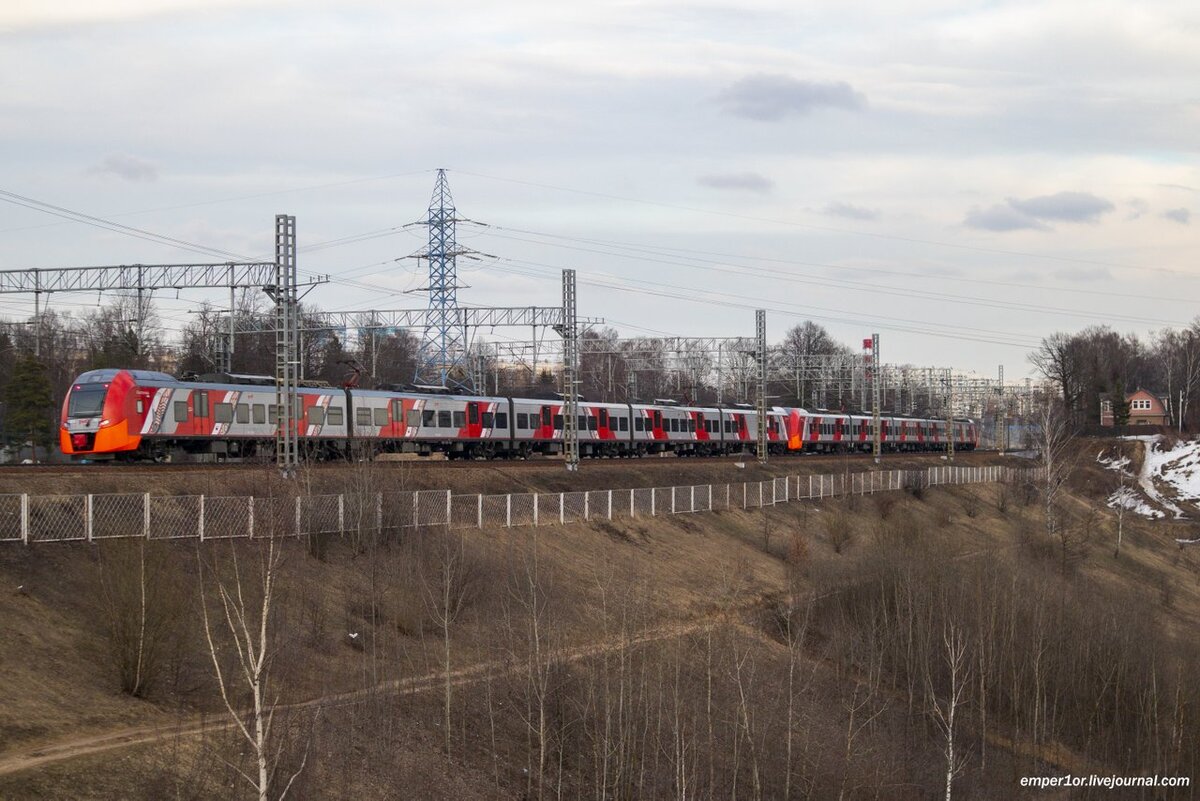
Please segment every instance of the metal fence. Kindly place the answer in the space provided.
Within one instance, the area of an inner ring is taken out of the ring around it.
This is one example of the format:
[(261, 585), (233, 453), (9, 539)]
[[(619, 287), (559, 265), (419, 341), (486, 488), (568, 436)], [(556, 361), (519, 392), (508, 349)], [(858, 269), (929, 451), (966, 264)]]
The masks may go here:
[(552, 493), (480, 494), (456, 495), (447, 490), (278, 497), (219, 496), (161, 496), (145, 493), (38, 496), (26, 494), (0, 495), (0, 542), (34, 543), (129, 538), (202, 540), (324, 534), (357, 534), (426, 527), (482, 528), (561, 525), (594, 520), (633, 519), (665, 515), (769, 507), (794, 501), (938, 486), (1035, 480), (1038, 470), (996, 466), (968, 467), (946, 465), (920, 470), (899, 470), (782, 477), (756, 482)]

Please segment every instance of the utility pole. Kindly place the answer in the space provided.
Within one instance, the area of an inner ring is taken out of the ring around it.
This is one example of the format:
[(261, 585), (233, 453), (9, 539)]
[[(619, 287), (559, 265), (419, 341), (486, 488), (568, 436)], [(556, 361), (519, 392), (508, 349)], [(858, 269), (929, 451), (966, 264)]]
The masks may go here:
[(945, 410), (947, 425), (946, 448), (947, 455), (949, 460), (953, 462), (954, 454), (954, 441), (953, 430), (954, 420), (953, 405), (954, 401), (953, 388), (953, 377), (951, 368), (947, 368), (945, 372), (946, 387), (945, 398), (945, 402), (946, 406)]
[(580, 458), (577, 391), (578, 347), (576, 292), (576, 273), (574, 269), (563, 269), (562, 274), (562, 325), (560, 331), (563, 341), (564, 364), (563, 369), (563, 423), (564, 457), (567, 470), (573, 472), (578, 470)]
[(293, 478), (299, 459), (296, 415), (298, 395), (298, 341), (299, 337), (298, 302), (296, 288), (296, 239), (295, 216), (277, 215), (275, 225), (276, 278), (274, 286), (268, 290), (275, 302), (276, 389), (276, 464), (285, 478)]
[(998, 397), (996, 441), (996, 446), (1002, 456), (1007, 449), (1008, 432), (1007, 417), (1007, 400), (1005, 395), (1004, 374), (1004, 365), (1000, 363), (998, 373), (999, 384), (998, 391)]
[(756, 348), (755, 352), (757, 371), (757, 457), (760, 465), (766, 465), (768, 460), (768, 451), (766, 387), (767, 364), (766, 325), (766, 310), (756, 310)]
[(871, 358), (870, 371), (872, 402), (872, 429), (874, 462), (877, 464), (881, 462), (882, 448), (881, 416), (881, 396), (880, 377), (881, 364), (879, 352), (880, 335), (876, 333), (871, 336)]

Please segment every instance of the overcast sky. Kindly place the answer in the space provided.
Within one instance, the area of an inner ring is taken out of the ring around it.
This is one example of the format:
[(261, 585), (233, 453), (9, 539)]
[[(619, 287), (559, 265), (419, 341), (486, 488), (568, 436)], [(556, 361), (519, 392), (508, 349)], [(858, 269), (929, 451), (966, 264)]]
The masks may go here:
[[(425, 216), (437, 167), (446, 167), (460, 217), (460, 243), (488, 256), (460, 262), (461, 302), (479, 305), (557, 305), (560, 269), (579, 270), (581, 314), (604, 317), (625, 334), (753, 335), (753, 308), (767, 307), (771, 338), (809, 317), (850, 345), (878, 330), (885, 360), (1025, 375), (1028, 351), (1046, 334), (1102, 322), (1136, 333), (1187, 322), (1199, 312), (1200, 3), (1191, 2), (940, 2), (646, 0), (615, 2), (312, 3), (233, 0), (7, 0), (0, 5), (0, 190), (247, 257), (269, 257), (275, 213), (297, 215), (300, 270), (335, 278), (308, 297), (326, 310), (424, 307), (418, 262), (404, 258), (422, 247), (424, 229), (400, 227)], [(0, 269), (216, 260), (0, 202)], [(159, 298), (167, 327), (183, 324), (196, 292)], [(62, 310), (83, 311), (95, 296), (60, 296), (50, 302)], [(6, 296), (0, 313), (20, 317), (32, 301)], [(390, 230), (389, 234), (321, 248), (316, 244)]]

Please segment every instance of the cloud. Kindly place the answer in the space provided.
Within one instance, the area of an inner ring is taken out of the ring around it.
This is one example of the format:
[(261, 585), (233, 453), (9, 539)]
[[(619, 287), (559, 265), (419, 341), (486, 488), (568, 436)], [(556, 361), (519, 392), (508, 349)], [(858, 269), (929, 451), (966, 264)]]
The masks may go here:
[(112, 175), (133, 182), (148, 182), (156, 180), (158, 176), (158, 170), (156, 166), (149, 162), (133, 156), (122, 154), (110, 154), (101, 163), (92, 167), (87, 171), (91, 174)]
[(986, 209), (974, 206), (968, 213), (963, 223), (968, 227), (983, 230), (1002, 232), (1018, 230), (1047, 230), (1047, 227), (1036, 219), (1014, 208), (1010, 205), (998, 204)]
[(880, 219), (882, 215), (879, 210), (838, 202), (833, 202), (826, 205), (822, 211), (825, 215), (842, 217), (855, 220), (871, 221)]
[(818, 108), (838, 108), (857, 111), (865, 106), (866, 98), (845, 82), (820, 82), (804, 81), (784, 75), (759, 73), (740, 79), (720, 92), (716, 100), (729, 114), (759, 121), (778, 121), (791, 114), (804, 115)]
[(698, 182), (702, 185), (710, 188), (722, 190), (743, 190), (766, 195), (774, 189), (774, 182), (759, 173), (747, 171), (742, 173), (705, 175), (698, 178)]
[(1102, 267), (1070, 267), (1057, 270), (1054, 273), (1054, 277), (1059, 280), (1071, 282), (1086, 282), (1110, 279), (1112, 276), (1108, 268)]
[(1184, 225), (1190, 224), (1191, 213), (1189, 209), (1181, 207), (1164, 211), (1162, 215), (1165, 218)]
[(1128, 203), (1131, 210), (1127, 218), (1129, 220), (1135, 220), (1139, 219), (1149, 211), (1149, 203), (1143, 199), (1139, 198), (1131, 198)]
[(1115, 207), (1112, 202), (1089, 193), (1075, 192), (1060, 192), (1055, 194), (1036, 197), (1023, 200), (1010, 197), (1007, 202), (1013, 209), (1030, 217), (1045, 221), (1055, 221), (1081, 223), (1094, 223), (1103, 214), (1113, 211)]

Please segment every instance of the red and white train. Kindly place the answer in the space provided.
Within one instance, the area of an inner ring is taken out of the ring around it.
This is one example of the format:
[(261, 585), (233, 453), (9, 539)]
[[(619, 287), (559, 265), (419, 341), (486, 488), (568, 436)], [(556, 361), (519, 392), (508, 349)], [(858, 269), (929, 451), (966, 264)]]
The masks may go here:
[[(74, 381), (62, 408), (60, 439), (62, 452), (78, 459), (244, 459), (271, 455), (277, 426), (274, 379), (254, 376), (224, 376), (221, 382), (177, 379), (162, 372), (104, 368), (84, 373)], [(311, 454), (333, 458), (354, 452), (445, 453), (448, 458), (517, 458), (562, 452), (563, 401), (519, 398), (463, 396), (317, 386), (300, 388), (294, 417), (299, 443)], [(581, 456), (617, 457), (664, 453), (705, 456), (756, 451), (757, 412), (748, 406), (681, 406), (670, 403), (597, 403), (580, 400), (578, 425)], [(871, 415), (775, 407), (768, 411), (767, 434), (771, 453), (871, 450)], [(880, 418), (883, 447), (889, 451), (943, 450), (950, 435), (957, 450), (974, 450), (979, 435), (972, 420), (938, 420), (889, 415)]]

